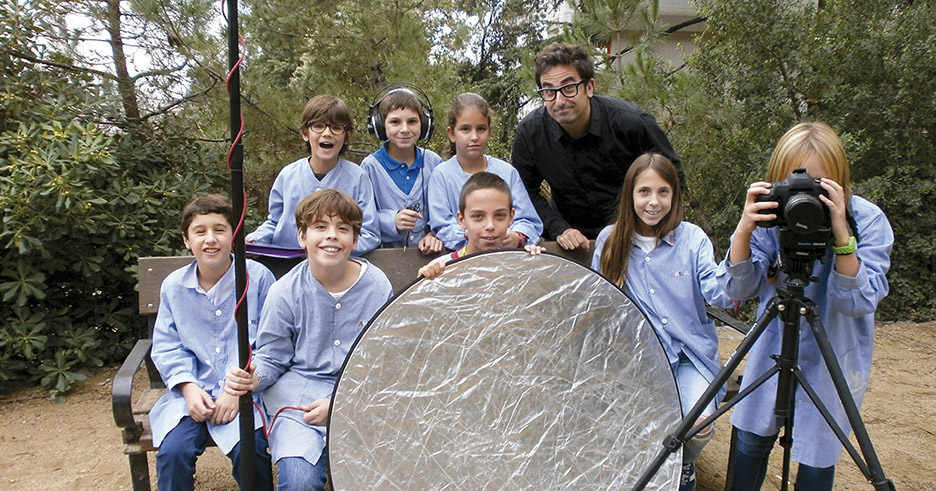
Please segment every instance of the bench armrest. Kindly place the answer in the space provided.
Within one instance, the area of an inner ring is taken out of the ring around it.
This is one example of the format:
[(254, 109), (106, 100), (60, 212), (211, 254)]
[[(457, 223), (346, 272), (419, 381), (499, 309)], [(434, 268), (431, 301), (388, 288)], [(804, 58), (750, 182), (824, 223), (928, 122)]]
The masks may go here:
[(130, 428), (137, 425), (134, 419), (131, 399), (134, 377), (139, 368), (145, 363), (150, 351), (152, 343), (152, 339), (139, 339), (116, 374), (112, 384), (112, 406), (115, 423), (119, 428)]

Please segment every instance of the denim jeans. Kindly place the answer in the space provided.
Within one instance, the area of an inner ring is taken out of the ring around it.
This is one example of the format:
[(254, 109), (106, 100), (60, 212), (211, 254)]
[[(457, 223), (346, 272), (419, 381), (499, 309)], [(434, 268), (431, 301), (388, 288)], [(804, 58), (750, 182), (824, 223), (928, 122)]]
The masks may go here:
[(325, 489), (328, 461), (326, 448), (322, 453), (317, 463), (313, 465), (301, 457), (284, 457), (277, 461), (277, 472), (278, 478), (277, 491), (321, 491)]
[[(197, 423), (189, 417), (185, 417), (166, 436), (158, 449), (156, 457), (157, 486), (160, 491), (194, 490), (195, 463), (198, 457), (204, 453), (208, 437), (207, 423)], [(271, 459), (269, 454), (267, 441), (261, 428), (255, 431), (256, 457), (255, 477), (258, 490), (273, 490), (273, 485)], [(232, 462), (232, 475), (240, 487), (240, 444), (238, 443), (227, 456)]]
[[(738, 429), (731, 477), (732, 491), (740, 491), (760, 489), (764, 482), (767, 470), (769, 455), (774, 445), (777, 435), (766, 437)], [(794, 489), (804, 491), (832, 491), (835, 467), (817, 468), (799, 463), (796, 483)]]
[[(672, 367), (678, 388), (680, 403), (683, 415), (690, 411), (711, 383), (703, 376), (684, 353), (680, 353), (678, 361)], [(683, 447), (683, 463), (693, 462), (699, 455), (704, 447), (711, 439), (714, 434), (714, 422), (708, 431), (704, 430), (686, 442)], [(715, 412), (716, 408), (715, 400), (712, 400), (707, 404), (699, 418), (704, 418)]]

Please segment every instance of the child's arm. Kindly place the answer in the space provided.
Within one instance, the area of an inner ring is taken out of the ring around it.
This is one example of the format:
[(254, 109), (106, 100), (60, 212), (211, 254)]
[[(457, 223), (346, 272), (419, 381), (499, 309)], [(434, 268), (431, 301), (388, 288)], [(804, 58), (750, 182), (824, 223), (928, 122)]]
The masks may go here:
[(182, 384), (197, 382), (197, 360), (195, 354), (183, 344), (178, 325), (174, 316), (173, 305), (167, 286), (172, 281), (178, 282), (178, 277), (173, 275), (167, 278), (163, 283), (160, 294), (160, 302), (154, 327), (151, 355), (154, 365), (169, 390), (181, 388)]
[(761, 214), (760, 210), (775, 208), (779, 205), (774, 201), (756, 202), (756, 196), (762, 194), (769, 194), (771, 185), (767, 182), (755, 182), (749, 186), (746, 196), (745, 205), (732, 239), (727, 260), (731, 265), (746, 261), (751, 258), (751, 250), (750, 243), (752, 234), (757, 227), (757, 223), (761, 221), (768, 221), (776, 219), (776, 214)]
[[(515, 212), (514, 221), (510, 228), (512, 232), (523, 234), (525, 238), (524, 244), (520, 244), (520, 248), (527, 243), (532, 244), (538, 243), (543, 231), (543, 224), (535, 209), (523, 183), (516, 170), (511, 167), (509, 185), (513, 199)], [(504, 245), (510, 247), (517, 247), (517, 237), (513, 234), (507, 234), (513, 236), (513, 245)]]
[(252, 232), (245, 237), (245, 242), (272, 243), (274, 233), (278, 223), (282, 216), (284, 211), (283, 184), (279, 174), (275, 180), (270, 192), (268, 206), (269, 213), (267, 218)]
[(447, 261), (446, 257), (442, 256), (432, 261), (418, 270), (418, 275), (430, 280), (432, 280), (438, 277), (444, 272)]
[(449, 180), (445, 178), (444, 173), (439, 167), (433, 174), (427, 191), (429, 222), (432, 232), (443, 244), (446, 249), (455, 250), (462, 246), (465, 242), (464, 230), (458, 224), (456, 213), (458, 209), (457, 202), (461, 187), (454, 184), (449, 184)]

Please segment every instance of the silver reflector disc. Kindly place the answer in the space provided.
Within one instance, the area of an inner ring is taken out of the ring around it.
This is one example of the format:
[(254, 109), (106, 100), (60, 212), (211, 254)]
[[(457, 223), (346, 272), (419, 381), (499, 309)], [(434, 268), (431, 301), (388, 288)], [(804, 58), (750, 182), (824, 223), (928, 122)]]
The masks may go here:
[[(473, 256), (447, 265), (445, 273), (434, 281), (420, 280), (391, 301), (371, 322), (350, 353), (334, 393), (328, 440), (331, 479), (335, 490), (364, 489), (438, 490), (443, 489), (629, 489), (662, 449), (661, 442), (680, 420), (678, 396), (672, 373), (656, 335), (635, 304), (606, 279), (577, 263), (552, 255), (533, 256), (521, 251), (500, 251)], [(669, 456), (647, 489), (675, 489), (682, 451)]]

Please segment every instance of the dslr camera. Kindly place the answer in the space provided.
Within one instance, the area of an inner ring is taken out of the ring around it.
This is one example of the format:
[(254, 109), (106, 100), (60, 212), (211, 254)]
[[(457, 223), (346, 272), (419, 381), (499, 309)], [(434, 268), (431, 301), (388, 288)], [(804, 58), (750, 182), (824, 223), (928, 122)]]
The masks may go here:
[(793, 170), (790, 176), (783, 181), (773, 183), (769, 193), (756, 196), (756, 202), (778, 202), (778, 207), (771, 209), (761, 210), (760, 214), (776, 214), (776, 220), (758, 222), (758, 226), (765, 227), (779, 226), (780, 231), (779, 246), (788, 255), (814, 259), (822, 256), (831, 244), (832, 236), (829, 210), (818, 196), (829, 196), (821, 186), (819, 181), (811, 177), (804, 168), (798, 168)]

